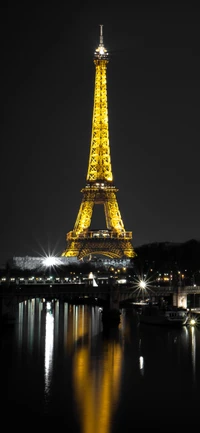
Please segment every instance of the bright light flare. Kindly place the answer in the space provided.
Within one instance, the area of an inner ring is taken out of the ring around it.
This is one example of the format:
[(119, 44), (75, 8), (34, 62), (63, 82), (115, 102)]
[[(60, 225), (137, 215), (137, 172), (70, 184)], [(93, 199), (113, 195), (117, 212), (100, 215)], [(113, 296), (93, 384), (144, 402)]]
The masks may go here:
[(193, 318), (192, 318), (189, 323), (190, 323), (191, 326), (195, 326), (196, 324), (196, 320)]
[(142, 279), (139, 283), (139, 287), (142, 289), (145, 289), (146, 287), (146, 282), (143, 280)]
[(187, 325), (193, 327), (200, 327), (200, 315), (198, 314), (194, 315), (192, 315), (192, 316), (188, 318)]
[(47, 256), (42, 259), (42, 263), (44, 267), (53, 267), (61, 265), (61, 261), (58, 257), (52, 256)]
[(134, 288), (137, 293), (138, 291), (138, 296), (142, 296), (143, 299), (145, 297), (143, 296), (148, 296), (150, 291), (151, 292), (153, 293), (153, 289), (152, 291), (151, 286), (152, 285), (154, 280), (153, 276), (150, 276), (148, 279), (148, 276), (143, 274), (137, 274), (134, 279), (133, 286), (133, 290)]

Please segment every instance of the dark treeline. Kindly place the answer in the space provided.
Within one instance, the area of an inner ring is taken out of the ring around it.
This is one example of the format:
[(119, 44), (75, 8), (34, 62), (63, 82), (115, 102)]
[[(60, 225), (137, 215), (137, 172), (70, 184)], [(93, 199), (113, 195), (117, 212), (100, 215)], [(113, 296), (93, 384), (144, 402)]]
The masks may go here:
[(143, 245), (135, 249), (137, 256), (134, 260), (135, 266), (145, 266), (145, 262), (147, 266), (152, 266), (153, 268), (164, 272), (165, 271), (180, 269), (182, 271), (187, 270), (193, 272), (200, 270), (200, 241), (192, 239), (184, 243), (172, 243), (170, 242), (154, 243)]

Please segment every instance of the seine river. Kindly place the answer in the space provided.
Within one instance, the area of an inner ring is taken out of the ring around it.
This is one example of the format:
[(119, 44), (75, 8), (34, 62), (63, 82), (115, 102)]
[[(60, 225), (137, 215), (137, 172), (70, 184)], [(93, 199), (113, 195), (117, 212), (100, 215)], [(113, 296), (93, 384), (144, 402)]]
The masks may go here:
[(147, 431), (171, 433), (193, 428), (197, 431), (199, 422), (200, 374), (200, 328), (184, 327), (180, 329), (172, 329), (138, 324), (134, 312), (122, 310), (121, 322), (118, 329), (106, 333), (102, 331), (101, 314), (97, 306), (72, 305), (55, 301), (48, 303), (36, 298), (19, 304), (17, 322), (1, 330), (1, 417), (7, 430), (11, 428), (19, 428), (21, 432), (35, 429), (49, 431), (57, 431), (63, 428), (65, 433), (121, 433)]

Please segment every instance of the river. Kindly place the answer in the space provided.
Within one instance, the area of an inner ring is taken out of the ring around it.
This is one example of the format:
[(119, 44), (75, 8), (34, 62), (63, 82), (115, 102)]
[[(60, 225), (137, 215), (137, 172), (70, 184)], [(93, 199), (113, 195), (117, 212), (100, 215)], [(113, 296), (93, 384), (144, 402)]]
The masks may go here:
[(66, 433), (122, 433), (148, 431), (172, 433), (181, 431), (185, 428), (197, 428), (200, 384), (200, 328), (186, 327), (179, 329), (172, 329), (156, 326), (139, 325), (135, 313), (131, 311), (122, 310), (120, 328), (105, 333), (102, 328), (101, 313), (97, 306), (73, 305), (56, 300), (49, 302), (39, 299), (32, 299), (19, 304), (16, 324), (2, 328), (1, 333), (1, 408), (2, 418), (6, 423), (6, 429), (19, 427), (21, 431), (44, 428), (52, 432), (63, 427)]

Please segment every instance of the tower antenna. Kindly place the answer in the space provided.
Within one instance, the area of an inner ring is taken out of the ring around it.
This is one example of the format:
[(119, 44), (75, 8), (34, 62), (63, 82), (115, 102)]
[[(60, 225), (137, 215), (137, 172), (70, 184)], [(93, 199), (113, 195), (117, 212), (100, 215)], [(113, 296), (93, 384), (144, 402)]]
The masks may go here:
[(101, 23), (100, 28), (100, 45), (103, 46), (103, 26)]

